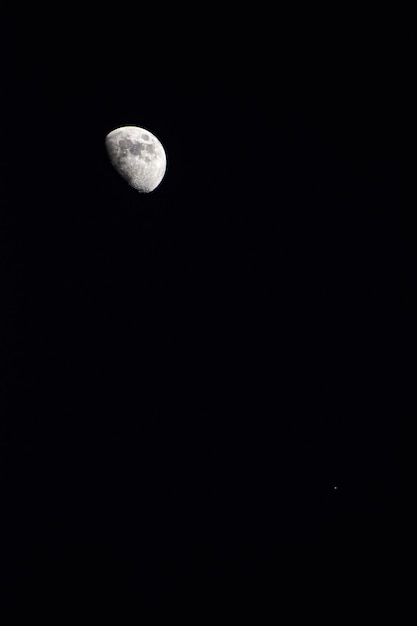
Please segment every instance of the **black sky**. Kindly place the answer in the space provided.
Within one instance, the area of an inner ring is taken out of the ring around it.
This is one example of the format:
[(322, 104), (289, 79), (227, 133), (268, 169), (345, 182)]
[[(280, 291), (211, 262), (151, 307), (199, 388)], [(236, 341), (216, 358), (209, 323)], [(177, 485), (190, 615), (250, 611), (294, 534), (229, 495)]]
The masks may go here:
[[(158, 28), (147, 28), (138, 15), (115, 11), (97, 18), (68, 14), (51, 18), (54, 27), (45, 26), (43, 15), (4, 23), (3, 61), (5, 80), (2, 153), (1, 266), (2, 291), (0, 476), (5, 599), (21, 609), (133, 617), (139, 623), (161, 623), (164, 616), (194, 616), (197, 624), (239, 620), (248, 611), (279, 617), (287, 609), (331, 616), (336, 622), (366, 599), (369, 614), (384, 605), (384, 589), (393, 590), (392, 571), (401, 572), (409, 510), (411, 396), (413, 343), (410, 331), (415, 295), (415, 225), (400, 190), (399, 143), (404, 130), (405, 100), (399, 35), (394, 25), (383, 30), (363, 24), (343, 30), (338, 18), (325, 36), (308, 27), (257, 16), (172, 15)], [(134, 123), (155, 132), (166, 148), (169, 168), (161, 187), (145, 197), (130, 189), (111, 167), (104, 149), (104, 136), (115, 127)]]

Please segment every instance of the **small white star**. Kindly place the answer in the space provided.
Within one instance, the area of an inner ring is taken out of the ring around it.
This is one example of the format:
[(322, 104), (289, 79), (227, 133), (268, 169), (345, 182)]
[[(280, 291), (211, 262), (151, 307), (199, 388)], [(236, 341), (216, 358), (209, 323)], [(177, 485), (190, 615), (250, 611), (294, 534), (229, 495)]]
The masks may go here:
[(336, 490), (338, 489), (338, 486), (334, 486), (333, 489)]

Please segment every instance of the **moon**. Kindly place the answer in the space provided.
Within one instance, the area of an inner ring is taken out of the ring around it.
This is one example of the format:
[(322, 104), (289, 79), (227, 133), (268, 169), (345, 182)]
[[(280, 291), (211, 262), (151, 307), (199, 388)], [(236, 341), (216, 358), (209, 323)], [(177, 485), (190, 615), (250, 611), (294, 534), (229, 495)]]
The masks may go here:
[(105, 141), (106, 149), (111, 162), (120, 175), (134, 188), (141, 193), (150, 193), (159, 186), (166, 172), (166, 153), (159, 139), (148, 130), (137, 126), (123, 126), (116, 129), (107, 134)]

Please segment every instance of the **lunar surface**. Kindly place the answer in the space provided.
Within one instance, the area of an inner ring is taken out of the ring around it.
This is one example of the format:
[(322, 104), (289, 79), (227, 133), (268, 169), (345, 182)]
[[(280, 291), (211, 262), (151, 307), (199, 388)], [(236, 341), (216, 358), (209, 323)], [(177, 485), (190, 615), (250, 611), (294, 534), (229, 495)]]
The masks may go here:
[(124, 126), (111, 131), (106, 137), (105, 144), (111, 163), (122, 177), (134, 188), (140, 192), (147, 193), (156, 189), (163, 179), (166, 169), (166, 156), (164, 148), (158, 139), (148, 130), (135, 126)]

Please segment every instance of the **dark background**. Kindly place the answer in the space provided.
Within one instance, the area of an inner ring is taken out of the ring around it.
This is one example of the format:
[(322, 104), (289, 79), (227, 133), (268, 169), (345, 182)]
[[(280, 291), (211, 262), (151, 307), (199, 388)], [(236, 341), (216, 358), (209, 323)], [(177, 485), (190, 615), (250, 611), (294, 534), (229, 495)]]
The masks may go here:
[[(291, 18), (275, 13), (222, 14), (207, 10), (149, 16), (114, 6), (108, 14), (38, 13), (2, 23), (3, 97), (1, 207), (1, 387), (0, 452), (2, 604), (35, 614), (106, 616), (146, 624), (191, 618), (198, 624), (239, 623), (245, 614), (256, 621), (301, 613), (337, 622), (362, 608), (371, 620), (377, 610), (398, 614), (407, 594), (408, 533), (413, 496), (410, 475), (414, 343), (410, 329), (415, 318), (415, 220), (402, 188), (401, 143), (405, 135), (407, 34), (389, 18), (383, 23), (356, 16), (325, 16), (330, 26), (318, 31), (307, 16)], [(160, 138), (167, 151), (168, 169), (162, 185), (150, 195), (139, 195), (113, 171), (104, 149), (104, 137), (114, 127), (131, 124), (148, 128)]]

